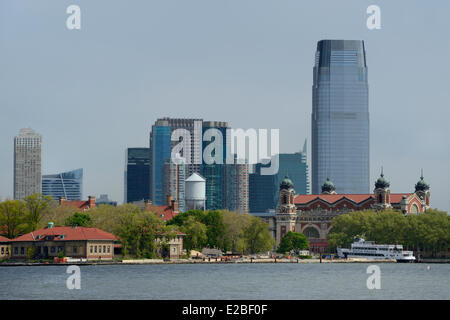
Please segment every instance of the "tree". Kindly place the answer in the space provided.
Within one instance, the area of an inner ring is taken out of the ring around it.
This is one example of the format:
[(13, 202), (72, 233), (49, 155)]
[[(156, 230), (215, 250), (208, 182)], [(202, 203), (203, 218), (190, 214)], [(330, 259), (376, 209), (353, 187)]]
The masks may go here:
[(447, 252), (450, 241), (450, 217), (447, 213), (433, 209), (429, 209), (425, 213), (404, 215), (400, 211), (392, 210), (388, 210), (376, 212), (370, 210), (348, 213), (335, 217), (332, 221), (332, 228), (333, 232), (328, 235), (328, 242), (329, 246), (335, 248), (338, 246), (349, 247), (355, 236), (362, 236), (367, 240), (385, 244), (401, 244), (406, 248), (411, 249), (417, 252), (424, 251), (431, 252), (434, 256), (439, 252)]
[(16, 237), (25, 230), (25, 220), (26, 216), (25, 211), (25, 207), (23, 202), (19, 200), (10, 200), (8, 199), (1, 203), (0, 204), (0, 226), (5, 226), (5, 236), (10, 239), (12, 239)]
[(36, 193), (25, 198), (24, 200), (26, 208), (27, 215), (27, 219), (28, 231), (32, 231), (37, 229), (40, 223), (44, 213), (49, 209), (52, 198), (51, 196), (47, 196), (40, 194)]
[(208, 239), (207, 241), (207, 245), (212, 248), (223, 248), (224, 244), (223, 242), (225, 231), (225, 225), (223, 221), (223, 216), (221, 212), (216, 210), (212, 210), (207, 212), (206, 216), (204, 218), (204, 223), (207, 228), (207, 235)]
[(308, 248), (309, 247), (309, 243), (304, 235), (301, 233), (289, 231), (283, 237), (280, 242), (277, 252), (280, 253), (287, 253), (293, 251), (303, 250)]
[(259, 218), (251, 216), (249, 225), (244, 228), (244, 236), (248, 251), (251, 253), (257, 253), (265, 251), (271, 250), (275, 244), (275, 241), (269, 231), (268, 225)]
[(68, 226), (77, 226), (88, 227), (92, 226), (92, 221), (90, 215), (85, 213), (80, 213), (78, 212), (66, 219), (66, 221), (65, 225)]
[(202, 210), (191, 210), (184, 212), (180, 213), (177, 215), (172, 219), (168, 221), (167, 220), (167, 225), (174, 225), (181, 226), (191, 217), (192, 217), (197, 221), (203, 223), (204, 223), (206, 215)]
[[(154, 213), (148, 212), (141, 212), (140, 210), (137, 212), (121, 212), (118, 218), (119, 223), (117, 225), (114, 233), (119, 237), (122, 243), (123, 255), (131, 254), (139, 258), (154, 258), (157, 253), (157, 249), (161, 247), (175, 235), (170, 228), (166, 227), (163, 221), (157, 217)], [(164, 239), (167, 241), (155, 241), (158, 239)]]
[(183, 244), (185, 249), (189, 251), (193, 249), (199, 249), (203, 248), (207, 241), (207, 230), (206, 226), (202, 223), (198, 221), (191, 215), (184, 223), (180, 228), (180, 232), (181, 231), (186, 234), (183, 240)]

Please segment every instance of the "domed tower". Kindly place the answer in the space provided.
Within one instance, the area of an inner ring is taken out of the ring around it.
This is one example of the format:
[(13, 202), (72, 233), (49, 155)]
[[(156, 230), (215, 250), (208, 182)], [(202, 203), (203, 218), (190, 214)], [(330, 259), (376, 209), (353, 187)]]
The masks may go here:
[(322, 194), (336, 194), (335, 190), (335, 186), (334, 185), (330, 180), (328, 176), (326, 182), (322, 185), (321, 190), (322, 190)]
[(422, 201), (422, 204), (425, 209), (428, 209), (430, 206), (430, 190), (429, 192), (430, 187), (424, 180), (423, 174), (423, 170), (422, 169), (420, 180), (416, 183), (415, 188), (415, 192), (419, 197)]
[(375, 185), (374, 193), (375, 199), (375, 203), (374, 205), (375, 209), (383, 210), (392, 207), (390, 203), (390, 182), (385, 179), (384, 176), (383, 172), (383, 168), (382, 167), (380, 177), (376, 180)]
[(296, 207), (294, 203), (295, 192), (293, 183), (286, 175), (280, 185), (279, 192), (279, 198), (278, 211), (276, 217), (276, 240), (277, 244), (279, 244), (284, 235), (288, 232), (291, 231), (295, 232), (296, 220)]
[(279, 196), (279, 212), (282, 213), (295, 213), (296, 211), (295, 205), (294, 202), (295, 193), (294, 186), (292, 182), (287, 175), (283, 180), (280, 185)]

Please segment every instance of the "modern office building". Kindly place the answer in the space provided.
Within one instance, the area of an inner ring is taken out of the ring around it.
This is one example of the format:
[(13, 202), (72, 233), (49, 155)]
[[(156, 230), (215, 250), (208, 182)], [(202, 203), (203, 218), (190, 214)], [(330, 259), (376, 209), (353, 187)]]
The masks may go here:
[(22, 200), (28, 196), (37, 193), (41, 193), (42, 182), (41, 169), (41, 150), (42, 140), (41, 136), (31, 129), (30, 128), (20, 129), (19, 135), (14, 138), (14, 199)]
[[(207, 164), (203, 158), (203, 164), (201, 170), (202, 175), (206, 180), (206, 209), (211, 210), (217, 210), (225, 208), (224, 202), (226, 190), (226, 186), (224, 165), (226, 161), (227, 132), (228, 122), (212, 121), (205, 121), (203, 124), (203, 134), (210, 129), (218, 130), (222, 137), (222, 150), (221, 163)], [(212, 143), (214, 143), (213, 137), (210, 141), (203, 141), (203, 151)], [(215, 157), (219, 155), (214, 153), (211, 156)]]
[(261, 213), (276, 209), (278, 202), (278, 193), (279, 187), (286, 175), (298, 186), (298, 194), (310, 194), (309, 177), (309, 172), (307, 162), (307, 144), (305, 140), (303, 151), (294, 153), (279, 153), (279, 169), (277, 174), (273, 175), (261, 175), (261, 168), (270, 165), (256, 164), (254, 172), (250, 174), (249, 181), (249, 204), (251, 213)]
[(124, 203), (129, 203), (135, 201), (148, 200), (150, 196), (149, 191), (150, 180), (149, 182), (150, 159), (149, 148), (127, 148), (126, 153), (124, 179)]
[[(307, 143), (305, 139), (303, 148), (301, 152), (289, 153), (283, 153), (279, 154), (279, 170), (277, 175), (276, 188), (278, 190), (280, 184), (287, 174), (296, 187), (296, 191), (300, 194), (310, 194), (309, 174), (309, 170), (307, 162)], [(279, 200), (277, 194), (274, 199), (275, 201)]]
[(261, 175), (261, 168), (270, 167), (271, 164), (267, 165), (259, 163), (254, 165), (253, 173), (249, 174), (249, 209), (250, 213), (261, 213), (276, 209), (277, 204), (275, 200), (278, 190), (277, 186), (276, 188), (278, 174), (270, 175)]
[(368, 80), (365, 49), (364, 42), (359, 40), (322, 40), (318, 42), (313, 72), (312, 105), (312, 194), (320, 194), (320, 188), (327, 178), (332, 179), (338, 188), (337, 192), (350, 194), (369, 192), (369, 120), (368, 97)]
[(150, 138), (150, 190), (151, 194), (150, 199), (156, 205), (164, 205), (166, 197), (163, 188), (163, 170), (164, 162), (171, 158), (171, 128), (167, 120), (158, 120), (152, 127)]
[(171, 158), (171, 149), (179, 144), (179, 141), (171, 141), (171, 137), (173, 132), (178, 129), (184, 129), (188, 131), (190, 136), (189, 153), (186, 165), (184, 168), (186, 177), (195, 172), (200, 172), (202, 160), (202, 119), (180, 118), (170, 118), (166, 117), (157, 120), (153, 126), (150, 135), (150, 194), (150, 198), (155, 205), (164, 205), (166, 197), (163, 190), (163, 169), (165, 161)]
[(82, 168), (70, 171), (56, 174), (46, 175), (42, 175), (42, 194), (50, 196), (54, 199), (57, 200), (61, 198), (64, 198), (69, 201), (78, 200), (82, 200), (82, 192), (83, 170)]

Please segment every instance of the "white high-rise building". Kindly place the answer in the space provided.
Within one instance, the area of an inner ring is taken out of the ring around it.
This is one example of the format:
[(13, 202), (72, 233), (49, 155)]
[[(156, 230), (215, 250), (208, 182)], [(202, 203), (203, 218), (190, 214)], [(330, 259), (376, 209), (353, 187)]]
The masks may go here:
[(14, 199), (22, 200), (26, 197), (35, 193), (41, 193), (41, 150), (42, 140), (41, 135), (29, 128), (19, 130), (19, 135), (14, 138)]

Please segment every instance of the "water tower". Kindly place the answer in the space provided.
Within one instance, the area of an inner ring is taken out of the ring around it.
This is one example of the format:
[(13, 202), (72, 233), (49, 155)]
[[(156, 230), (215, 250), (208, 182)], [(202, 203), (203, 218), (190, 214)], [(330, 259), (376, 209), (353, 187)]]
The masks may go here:
[(190, 177), (185, 180), (185, 202), (186, 210), (191, 210), (198, 209), (205, 210), (206, 190), (206, 180), (200, 175), (194, 172)]

